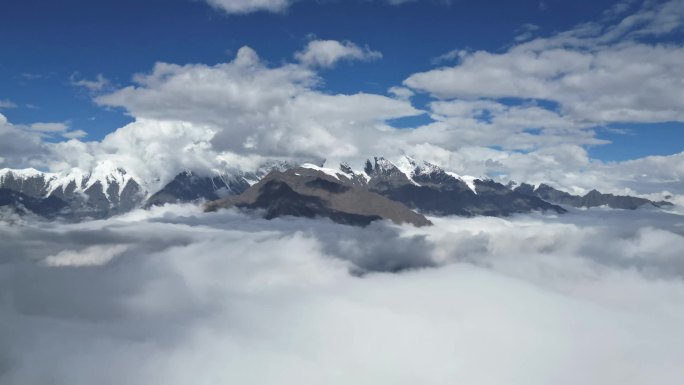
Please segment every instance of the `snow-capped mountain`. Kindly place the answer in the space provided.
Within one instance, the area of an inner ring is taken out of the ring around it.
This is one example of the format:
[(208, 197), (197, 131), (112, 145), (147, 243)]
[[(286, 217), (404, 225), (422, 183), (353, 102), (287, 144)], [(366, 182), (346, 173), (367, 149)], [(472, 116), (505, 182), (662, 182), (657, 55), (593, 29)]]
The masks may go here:
[(428, 162), (419, 162), (409, 157), (404, 156), (395, 163), (379, 156), (366, 162), (363, 172), (367, 177), (365, 179), (367, 188), (391, 199), (403, 203), (414, 210), (433, 215), (459, 215), (468, 216), (477, 215), (502, 216), (533, 211), (550, 211), (563, 214), (566, 210), (561, 207), (544, 201), (537, 197), (529, 196), (512, 191), (505, 186), (492, 180), (482, 179), (450, 172)]
[[(211, 201), (246, 193), (253, 186), (275, 171), (282, 173), (297, 168), (300, 174), (319, 174), (334, 182), (375, 193), (421, 213), (433, 215), (477, 215), (500, 216), (536, 211), (567, 212), (562, 206), (583, 207), (608, 206), (614, 208), (633, 209), (647, 205), (663, 207), (671, 204), (667, 202), (654, 202), (641, 198), (616, 196), (593, 191), (582, 197), (572, 195), (543, 184), (537, 187), (525, 184), (510, 184), (506, 186), (493, 180), (464, 175), (446, 170), (433, 164), (404, 156), (393, 162), (380, 156), (367, 160), (362, 170), (355, 170), (344, 162), (334, 169), (313, 164), (296, 165), (288, 162), (274, 161), (266, 163), (252, 171), (233, 169), (215, 170), (205, 173), (187, 170), (182, 172), (158, 191), (147, 191), (143, 186), (155, 185), (138, 178), (111, 162), (102, 162), (90, 171), (75, 169), (59, 173), (49, 173), (31, 169), (18, 170), (0, 169), (0, 206), (10, 208), (18, 213), (32, 213), (47, 218), (61, 218), (75, 220), (90, 218), (103, 218), (126, 212), (135, 208), (172, 203)], [(291, 177), (297, 177), (297, 171)]]
[(287, 162), (271, 161), (261, 165), (255, 171), (245, 172), (239, 169), (221, 170), (212, 170), (207, 176), (188, 170), (180, 173), (173, 180), (147, 199), (146, 207), (171, 203), (205, 201), (216, 200), (228, 196), (241, 194), (251, 186), (257, 183), (273, 170), (284, 171), (297, 166)]
[[(0, 189), (14, 192), (38, 202), (42, 200), (49, 200), (54, 203), (50, 207), (58, 207), (61, 200), (63, 208), (57, 212), (51, 212), (47, 215), (39, 210), (31, 210), (42, 216), (55, 216), (61, 213), (65, 217), (80, 219), (86, 217), (99, 218), (106, 217), (128, 211), (139, 206), (144, 199), (145, 195), (140, 183), (123, 169), (109, 162), (101, 162), (89, 172), (76, 168), (65, 172), (55, 173), (43, 172), (33, 169), (14, 170), (10, 169), (0, 169)], [(15, 206), (19, 207), (22, 202), (14, 202)]]

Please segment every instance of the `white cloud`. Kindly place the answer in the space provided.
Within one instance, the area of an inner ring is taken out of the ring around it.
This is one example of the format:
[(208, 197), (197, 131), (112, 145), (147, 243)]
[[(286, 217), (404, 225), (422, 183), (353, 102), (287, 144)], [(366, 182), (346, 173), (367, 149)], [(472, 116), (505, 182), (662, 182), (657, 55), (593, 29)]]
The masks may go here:
[(78, 139), (83, 138), (87, 136), (86, 132), (82, 130), (71, 130), (73, 131), (69, 131), (62, 134), (63, 137), (69, 139)]
[(382, 58), (382, 54), (367, 47), (363, 48), (349, 41), (323, 40), (311, 40), (304, 49), (305, 50), (296, 53), (295, 58), (304, 65), (310, 67), (331, 68), (338, 62), (342, 60), (347, 60), (370, 61), (377, 60)]
[(76, 87), (81, 87), (93, 93), (106, 91), (108, 89), (112, 87), (111, 81), (103, 76), (102, 74), (98, 74), (95, 79), (91, 80), (83, 79), (78, 79), (79, 75), (76, 73), (71, 75), (71, 84)]
[(108, 245), (106, 246), (93, 246), (80, 251), (68, 250), (61, 251), (54, 255), (47, 256), (43, 261), (46, 266), (55, 267), (73, 267), (96, 266), (103, 266), (128, 249), (125, 245)]
[(435, 65), (441, 64), (445, 62), (450, 62), (463, 57), (468, 53), (464, 50), (455, 49), (450, 51), (436, 57), (431, 60), (431, 63)]
[(614, 122), (656, 122), (684, 120), (682, 89), (684, 74), (684, 47), (678, 44), (661, 44), (645, 43), (636, 39), (640, 36), (651, 36), (672, 32), (682, 26), (682, 2), (678, 0), (659, 5), (649, 3), (638, 13), (625, 17), (620, 23), (606, 27), (601, 24), (589, 23), (547, 38), (538, 38), (526, 43), (516, 45), (503, 53), (480, 51), (462, 54), (459, 64), (449, 68), (441, 68), (412, 75), (403, 82), (411, 88), (428, 92), (439, 98), (493, 98), (543, 99), (558, 103), (562, 113), (575, 119), (598, 124)]
[[(221, 10), (229, 14), (247, 14), (255, 12), (268, 12), (281, 13), (287, 10), (297, 0), (204, 0), (213, 7)], [(391, 5), (400, 5), (418, 0), (381, 0)], [(450, 0), (441, 0), (442, 3), (450, 4)]]
[(29, 126), (31, 130), (39, 132), (50, 133), (59, 133), (66, 132), (69, 128), (67, 124), (63, 123), (43, 123), (37, 122), (39, 123), (33, 123)]
[[(0, 284), (2, 288), (0, 342), (0, 382), (28, 384), (148, 384), (152, 383), (367, 384), (509, 383), (540, 384), (680, 384), (684, 338), (680, 323), (684, 318), (681, 249), (684, 245), (679, 218), (657, 213), (635, 217), (632, 212), (591, 211), (559, 218), (543, 217), (440, 219), (433, 228), (413, 229), (376, 224), (361, 230), (324, 221), (253, 219), (228, 211), (205, 215), (188, 206), (160, 208), (115, 219), (54, 227), (46, 224), (0, 225), (5, 260), (0, 265)], [(51, 267), (42, 262), (46, 256), (114, 247), (124, 242), (128, 247), (105, 265)], [(389, 262), (404, 250), (403, 260), (424, 263), (426, 257), (441, 267), (418, 269), (397, 274), (373, 273), (352, 276), (350, 269), (376, 257)], [(396, 250), (382, 248), (400, 244)]]
[(84, 130), (72, 130), (68, 123), (62, 122), (37, 122), (28, 125), (26, 129), (30, 131), (38, 133), (43, 136), (54, 138), (75, 139), (79, 139), (88, 135)]
[[(162, 167), (164, 175), (178, 172), (178, 166), (187, 160), (186, 168), (202, 163), (207, 167), (218, 167), (217, 159), (235, 159), (234, 154), (245, 156), (305, 158), (312, 159), (363, 157), (375, 152), (371, 147), (382, 144), (378, 139), (390, 135), (392, 129), (384, 122), (389, 119), (420, 114), (409, 102), (374, 94), (327, 94), (315, 89), (319, 81), (317, 74), (307, 67), (292, 64), (270, 67), (263, 63), (251, 48), (242, 47), (233, 61), (212, 66), (198, 64), (182, 66), (158, 62), (150, 74), (142, 74), (135, 77), (136, 86), (130, 86), (96, 98), (100, 105), (123, 107), (136, 118), (136, 122), (111, 134), (100, 144), (89, 145), (93, 151), (104, 147), (103, 153), (118, 157), (126, 167), (147, 168)], [(157, 156), (171, 158), (152, 163), (147, 154), (151, 152)], [(151, 148), (168, 148), (169, 152), (152, 151)], [(203, 159), (200, 163), (190, 159)]]
[(8, 99), (0, 99), (0, 109), (7, 109), (16, 108), (17, 106), (15, 103)]
[(0, 114), (0, 167), (18, 167), (22, 168), (40, 165), (51, 155), (48, 146), (42, 141), (41, 134), (32, 131), (26, 127), (11, 124), (4, 115)]
[(397, 86), (389, 88), (388, 92), (396, 98), (402, 100), (409, 100), (414, 94), (414, 92), (407, 88), (403, 87), (395, 87)]
[(517, 42), (525, 41), (531, 39), (540, 28), (539, 26), (531, 23), (526, 23), (521, 26), (518, 31), (518, 35), (513, 39)]
[[(454, 51), (461, 57), (458, 65), (411, 76), (405, 83), (420, 79), (434, 83), (433, 94), (445, 97), (427, 104), (432, 123), (410, 129), (393, 129), (388, 120), (425, 113), (411, 104), (413, 91), (406, 87), (391, 87), (387, 92), (391, 97), (374, 94), (329, 94), (319, 88), (324, 81), (314, 69), (333, 64), (346, 55), (306, 56), (319, 67), (285, 63), (273, 66), (261, 60), (254, 50), (243, 46), (232, 61), (214, 65), (157, 63), (150, 72), (136, 75), (133, 85), (102, 94), (94, 100), (102, 106), (123, 107), (136, 121), (116, 131), (99, 142), (71, 141), (53, 144), (39, 144), (34, 155), (6, 150), (2, 156), (4, 165), (40, 164), (57, 172), (75, 166), (90, 169), (103, 160), (113, 161), (144, 181), (153, 190), (186, 168), (201, 171), (238, 167), (251, 168), (267, 158), (275, 158), (334, 163), (345, 160), (358, 167), (365, 158), (380, 155), (391, 157), (406, 153), (433, 162), (460, 173), (540, 183), (547, 182), (577, 193), (596, 188), (608, 192), (684, 200), (677, 192), (681, 189), (681, 154), (608, 164), (589, 158), (586, 147), (607, 143), (597, 138), (595, 127), (602, 122), (672, 120), (681, 116), (681, 64), (682, 48), (675, 45), (652, 45), (630, 37), (622, 43), (613, 43), (610, 36), (627, 34), (598, 23), (590, 23), (548, 38), (540, 38), (518, 45), (503, 53)], [(649, 30), (652, 23), (642, 21), (628, 33)], [(60, 133), (65, 138), (81, 138), (85, 132), (78, 130)], [(29, 127), (12, 126), (12, 132), (31, 131)], [(516, 101), (500, 101), (499, 97), (518, 97)], [(311, 47), (301, 50), (300, 55), (317, 50)], [(339, 48), (352, 43), (332, 43)]]
[(222, 10), (229, 14), (245, 14), (260, 11), (277, 12), (281, 12), (288, 8), (293, 1), (291, 0), (205, 0), (214, 7)]

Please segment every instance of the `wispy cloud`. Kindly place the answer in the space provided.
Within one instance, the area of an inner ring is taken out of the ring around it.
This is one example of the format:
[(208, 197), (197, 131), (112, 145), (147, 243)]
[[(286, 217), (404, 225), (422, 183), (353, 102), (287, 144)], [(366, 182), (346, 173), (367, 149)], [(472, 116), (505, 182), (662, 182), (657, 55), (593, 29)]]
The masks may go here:
[(430, 60), (432, 64), (437, 65), (447, 62), (451, 62), (459, 59), (467, 54), (467, 50), (454, 49)]
[(17, 104), (8, 99), (0, 99), (0, 109), (9, 109), (16, 108), (17, 106)]
[(104, 92), (111, 88), (113, 85), (110, 80), (105, 77), (101, 74), (98, 74), (93, 80), (89, 80), (84, 78), (80, 78), (80, 76), (77, 72), (71, 75), (70, 80), (72, 86), (83, 88), (92, 93)]

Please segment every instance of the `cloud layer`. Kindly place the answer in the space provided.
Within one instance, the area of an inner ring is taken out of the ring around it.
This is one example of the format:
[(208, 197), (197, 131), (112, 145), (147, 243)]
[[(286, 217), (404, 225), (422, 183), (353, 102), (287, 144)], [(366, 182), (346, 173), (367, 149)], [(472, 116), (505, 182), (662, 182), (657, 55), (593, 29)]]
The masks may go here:
[[(103, 221), (69, 225), (19, 223), (0, 227), (4, 252), (0, 264), (0, 381), (9, 384), (164, 383), (168, 384), (201, 383), (386, 383), (571, 384), (679, 384), (684, 337), (681, 331), (684, 265), (677, 251), (684, 247), (681, 217), (656, 212), (635, 217), (632, 212), (589, 211), (557, 218), (534, 216), (506, 220), (494, 218), (441, 219), (430, 229), (400, 228), (380, 223), (361, 230), (324, 221), (254, 219), (228, 211), (205, 215), (189, 206), (160, 208)], [(399, 274), (382, 273), (408, 268)]]
[(459, 63), (452, 67), (440, 68), (412, 75), (405, 80), (405, 85), (443, 99), (498, 99), (502, 98), (539, 99), (557, 103), (561, 114), (576, 121), (597, 124), (621, 122), (656, 122), (684, 120), (682, 100), (684, 49), (680, 44), (652, 43), (647, 39), (681, 30), (684, 11), (684, 2), (676, 0), (667, 2), (645, 2), (640, 10), (623, 18), (583, 24), (565, 32), (515, 45), (504, 53), (455, 51), (445, 56), (459, 59)]

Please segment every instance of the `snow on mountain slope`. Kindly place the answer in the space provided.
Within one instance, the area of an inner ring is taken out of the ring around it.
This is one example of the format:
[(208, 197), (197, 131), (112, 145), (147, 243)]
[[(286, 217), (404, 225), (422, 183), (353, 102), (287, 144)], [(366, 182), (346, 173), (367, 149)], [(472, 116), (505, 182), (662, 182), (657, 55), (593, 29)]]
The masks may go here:
[(48, 197), (58, 191), (64, 193), (73, 188), (73, 192), (83, 193), (99, 183), (103, 194), (109, 199), (112, 192), (112, 187), (115, 187), (115, 192), (119, 197), (130, 182), (141, 184), (123, 169), (110, 162), (101, 162), (90, 172), (75, 168), (68, 171), (56, 173), (44, 172), (31, 168), (18, 170), (5, 168), (0, 171), (0, 186), (8, 185), (12, 183), (20, 186), (31, 181), (42, 183), (41, 189), (44, 197)]
[(477, 177), (466, 175), (460, 175), (454, 172), (447, 171), (436, 165), (428, 162), (427, 161), (419, 162), (412, 158), (406, 155), (401, 157), (397, 160), (396, 165), (411, 181), (417, 185), (421, 185), (415, 180), (417, 176), (428, 176), (443, 173), (463, 182), (477, 195), (475, 180), (482, 179)]
[(477, 194), (475, 183), (475, 180), (481, 179), (483, 178), (478, 178), (473, 176), (465, 175), (460, 175), (456, 173), (452, 172), (446, 171), (447, 174), (453, 177), (462, 181), (476, 194)]
[(306, 163), (301, 165), (302, 168), (305, 168), (314, 170), (322, 172), (338, 180), (340, 179), (339, 176), (343, 176), (349, 179), (352, 179), (352, 176), (339, 170), (317, 166), (313, 164), (309, 163)]
[(21, 169), (14, 169), (4, 168), (0, 170), (0, 183), (4, 183), (5, 179), (12, 175), (17, 178), (25, 179), (39, 177), (43, 177), (44, 173), (33, 168)]

